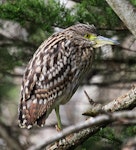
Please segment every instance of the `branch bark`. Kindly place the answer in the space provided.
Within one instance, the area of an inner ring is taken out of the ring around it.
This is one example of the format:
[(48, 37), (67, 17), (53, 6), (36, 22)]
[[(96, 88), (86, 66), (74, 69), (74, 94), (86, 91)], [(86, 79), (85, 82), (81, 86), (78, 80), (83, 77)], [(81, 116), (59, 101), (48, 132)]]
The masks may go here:
[(85, 115), (91, 116), (95, 116), (101, 113), (102, 112), (113, 112), (122, 110), (131, 109), (135, 107), (136, 105), (136, 87), (134, 86), (130, 91), (122, 96), (119, 97), (113, 100), (107, 104), (103, 106), (99, 104), (97, 104), (94, 106), (88, 109), (84, 114)]
[(129, 0), (106, 0), (106, 1), (111, 7), (119, 17), (124, 23), (135, 37), (136, 37), (136, 8), (131, 4)]
[[(128, 120), (135, 119), (136, 119), (136, 110), (132, 110), (134, 111), (115, 112), (111, 114), (105, 114), (92, 118), (90, 118), (84, 122), (82, 122), (74, 126), (67, 128), (61, 132), (59, 133), (54, 137), (50, 139), (46, 142), (47, 143), (43, 145), (39, 148), (35, 150), (40, 150), (47, 146), (47, 145), (52, 143), (53, 142), (57, 141), (65, 137), (66, 137), (66, 138), (63, 142), (63, 139), (58, 145), (54, 145), (51, 147), (47, 149), (50, 150), (56, 150), (54, 149), (68, 150), (74, 147), (72, 145), (76, 146), (77, 140), (79, 140), (81, 145), (80, 137), (81, 139), (82, 137), (87, 131), (90, 132), (89, 130), (90, 126), (91, 128), (92, 135), (97, 131), (98, 131), (100, 127), (104, 127), (101, 125), (107, 125), (115, 121), (120, 121), (120, 124), (123, 124), (124, 122), (121, 120), (125, 120), (125, 122), (126, 124), (126, 119), (129, 122)], [(66, 136), (70, 134), (71, 134), (76, 132), (80, 132), (77, 134), (73, 134), (72, 137), (68, 137), (68, 138)], [(92, 130), (93, 129), (95, 129), (95, 132)], [(86, 129), (87, 130), (85, 130), (82, 129)], [(83, 131), (82, 131), (80, 130), (84, 130)]]
[[(103, 111), (106, 113), (96, 117), (92, 117), (86, 121), (81, 123), (78, 123), (77, 125), (69, 127), (65, 129), (64, 130), (53, 137), (39, 146), (35, 147), (32, 147), (28, 150), (38, 150), (45, 149), (45, 147), (53, 142), (57, 141), (65, 137), (61, 142), (57, 143), (57, 145), (55, 144), (49, 148), (47, 149), (50, 150), (54, 150), (58, 149), (65, 150), (69, 150), (76, 147), (78, 145), (82, 143), (88, 138), (93, 135), (97, 132), (103, 127), (107, 126), (108, 124), (118, 120), (119, 121), (125, 120), (128, 119), (132, 120), (133, 119), (131, 118), (136, 119), (136, 110), (131, 111), (117, 112), (113, 112), (116, 111), (121, 110), (125, 110), (132, 108), (134, 108), (136, 104), (136, 87), (132, 87), (134, 88), (131, 90), (126, 94), (114, 100), (103, 107), (98, 107), (101, 108), (97, 111)], [(106, 114), (107, 111), (108, 114)]]

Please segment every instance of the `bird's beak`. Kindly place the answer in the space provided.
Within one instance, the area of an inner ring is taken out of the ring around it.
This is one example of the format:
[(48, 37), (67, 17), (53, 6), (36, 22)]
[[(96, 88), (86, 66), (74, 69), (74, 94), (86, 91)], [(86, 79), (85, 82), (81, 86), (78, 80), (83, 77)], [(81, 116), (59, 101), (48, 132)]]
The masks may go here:
[(96, 48), (106, 45), (119, 45), (119, 42), (116, 41), (102, 36), (98, 36), (94, 39), (95, 45), (94, 43), (93, 47)]

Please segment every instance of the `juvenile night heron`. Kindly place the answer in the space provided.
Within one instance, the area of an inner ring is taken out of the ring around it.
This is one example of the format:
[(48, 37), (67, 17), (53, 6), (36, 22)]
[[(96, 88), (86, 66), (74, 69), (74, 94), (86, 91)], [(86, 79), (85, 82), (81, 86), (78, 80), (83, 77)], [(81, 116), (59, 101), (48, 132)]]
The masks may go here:
[(77, 24), (70, 27), (58, 33), (54, 34), (41, 44), (41, 45), (35, 53), (29, 63), (25, 71), (23, 78), (21, 90), (21, 99), (19, 107), (19, 123), (21, 127), (31, 128), (36, 122), (38, 126), (43, 126), (47, 117), (48, 117), (52, 110), (55, 109), (57, 117), (58, 122), (58, 126), (61, 130), (61, 123), (59, 111), (59, 105), (67, 103), (75, 92), (83, 78), (86, 76), (91, 67), (94, 53), (94, 48), (100, 47), (106, 44), (118, 44), (114, 41), (97, 35), (95, 27), (92, 25), (81, 24)]

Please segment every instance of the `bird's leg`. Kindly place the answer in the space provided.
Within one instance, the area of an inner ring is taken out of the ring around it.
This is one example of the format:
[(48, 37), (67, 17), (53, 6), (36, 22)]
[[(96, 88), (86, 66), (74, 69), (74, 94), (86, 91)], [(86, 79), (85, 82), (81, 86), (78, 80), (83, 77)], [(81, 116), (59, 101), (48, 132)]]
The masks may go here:
[(57, 118), (57, 124), (58, 122), (57, 129), (59, 131), (63, 130), (62, 129), (62, 126), (61, 119), (59, 111), (59, 106), (60, 105), (56, 106), (55, 110)]
[[(57, 118), (57, 121), (58, 125), (57, 123), (56, 128), (58, 132), (61, 131), (62, 131), (62, 126), (61, 119), (59, 111), (59, 106), (58, 104), (55, 108), (55, 110)], [(56, 142), (56, 145), (62, 145), (65, 140), (66, 142), (66, 138), (62, 138), (64, 139), (60, 139), (60, 140)]]

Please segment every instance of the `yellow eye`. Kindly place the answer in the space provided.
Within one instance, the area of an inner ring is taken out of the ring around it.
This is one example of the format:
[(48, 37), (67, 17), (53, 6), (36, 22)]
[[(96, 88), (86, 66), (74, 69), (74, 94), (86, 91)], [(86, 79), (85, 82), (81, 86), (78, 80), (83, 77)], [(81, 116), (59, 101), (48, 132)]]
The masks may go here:
[(84, 37), (89, 39), (90, 37), (89, 33), (88, 35), (87, 33)]
[(88, 34), (85, 36), (88, 38), (91, 36)]
[(97, 36), (94, 34), (86, 34), (84, 37), (91, 40), (95, 40)]

